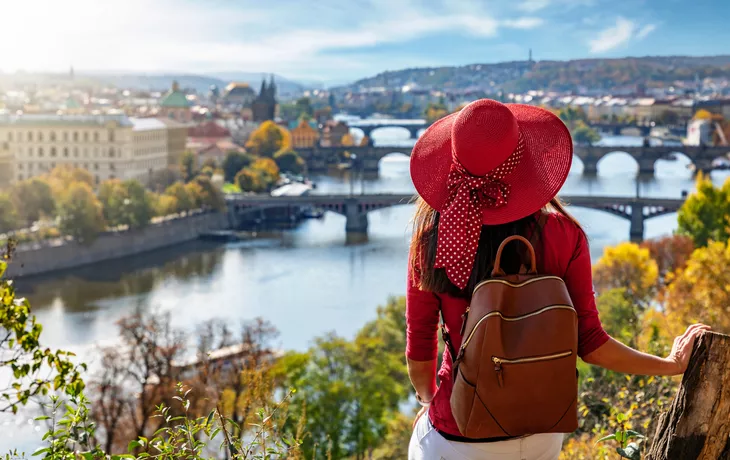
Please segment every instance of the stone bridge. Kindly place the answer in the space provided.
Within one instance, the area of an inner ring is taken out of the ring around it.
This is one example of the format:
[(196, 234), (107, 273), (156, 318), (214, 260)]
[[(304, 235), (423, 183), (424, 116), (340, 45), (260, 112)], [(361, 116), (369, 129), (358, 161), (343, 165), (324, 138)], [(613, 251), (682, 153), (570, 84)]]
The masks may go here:
[[(680, 153), (686, 155), (695, 166), (697, 171), (710, 172), (713, 168), (713, 161), (719, 158), (728, 158), (730, 147), (680, 146), (656, 146), (652, 147), (636, 146), (598, 146), (576, 145), (574, 149), (574, 155), (581, 160), (584, 166), (584, 175), (596, 175), (598, 170), (598, 164), (601, 159), (610, 154), (620, 152), (630, 155), (638, 164), (639, 174), (644, 176), (653, 175), (655, 171), (655, 163), (659, 160), (670, 159), (673, 154)], [(377, 172), (380, 160), (385, 156), (392, 153), (401, 153), (409, 156), (411, 152), (411, 147), (365, 146), (359, 147), (318, 147), (310, 149), (297, 149), (298, 153), (306, 161), (310, 171), (326, 171), (329, 167), (345, 160), (344, 153), (348, 152), (357, 156), (358, 163), (353, 168), (371, 172)]]
[[(368, 229), (368, 212), (399, 205), (413, 204), (415, 196), (408, 194), (322, 195), (313, 195), (282, 197), (259, 195), (231, 194), (226, 197), (230, 223), (235, 228), (240, 217), (248, 213), (270, 208), (290, 207), (294, 208), (311, 207), (337, 213), (346, 217), (346, 233), (366, 233)], [(595, 196), (567, 196), (560, 196), (568, 205), (604, 211), (630, 221), (630, 240), (641, 241), (644, 236), (644, 223), (647, 219), (679, 211), (684, 199), (643, 198)]]
[(654, 127), (660, 127), (665, 128), (672, 134), (676, 136), (686, 136), (686, 126), (682, 125), (661, 126), (657, 125), (654, 126), (646, 124), (617, 123), (607, 122), (592, 122), (588, 124), (593, 128), (602, 132), (614, 135), (622, 135), (628, 130), (638, 130), (640, 135), (644, 137), (650, 136), (651, 132)]
[(351, 122), (347, 125), (351, 128), (359, 128), (368, 138), (372, 138), (372, 133), (376, 130), (382, 128), (396, 127), (405, 129), (409, 131), (411, 139), (418, 139), (420, 131), (427, 128), (431, 124), (424, 120), (397, 120), (384, 119), (380, 120), (364, 120)]

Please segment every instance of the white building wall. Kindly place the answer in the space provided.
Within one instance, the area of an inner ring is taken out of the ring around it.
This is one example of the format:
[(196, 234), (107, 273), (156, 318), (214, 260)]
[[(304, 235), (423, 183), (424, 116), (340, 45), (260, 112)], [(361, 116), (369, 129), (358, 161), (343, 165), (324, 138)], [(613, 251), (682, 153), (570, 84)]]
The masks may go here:
[(60, 124), (56, 121), (45, 124), (42, 122), (9, 124), (0, 119), (0, 151), (6, 151), (10, 158), (10, 162), (2, 167), (10, 168), (9, 176), (12, 182), (26, 179), (47, 173), (57, 166), (66, 165), (88, 170), (97, 182), (113, 178), (127, 179), (132, 178), (145, 179), (150, 173), (167, 167), (167, 129), (163, 124), (153, 129), (137, 131), (131, 126), (112, 122), (105, 125), (90, 126), (86, 124), (74, 124), (72, 120), (67, 123)]

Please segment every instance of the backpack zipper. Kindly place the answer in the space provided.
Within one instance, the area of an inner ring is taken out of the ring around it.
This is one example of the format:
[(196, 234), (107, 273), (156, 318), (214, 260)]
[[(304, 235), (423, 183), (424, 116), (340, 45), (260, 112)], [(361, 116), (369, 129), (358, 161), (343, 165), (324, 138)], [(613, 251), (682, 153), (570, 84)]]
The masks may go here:
[(491, 312), (483, 316), (475, 325), (461, 347), (462, 350), (465, 349), (475, 333), (479, 325), (488, 318), (497, 316), (506, 321), (518, 321), (544, 313), (551, 310), (562, 309), (575, 311), (574, 307), (567, 305), (551, 305), (553, 306), (548, 306), (534, 312), (514, 317), (505, 317), (502, 313), (497, 311)]
[(495, 365), (495, 373), (496, 373), (499, 386), (503, 387), (503, 381), (502, 364), (518, 364), (538, 362), (562, 358), (572, 355), (572, 351), (566, 351), (564, 352), (539, 356), (522, 358), (510, 359), (493, 356), (492, 359)]
[(500, 279), (490, 279), (483, 281), (476, 285), (472, 292), (472, 297), (476, 291), (485, 285), (493, 283), (508, 285), (508, 286), (516, 288), (531, 284), (535, 282), (553, 279), (563, 282), (562, 278), (552, 275), (547, 275), (528, 279), (528, 280), (518, 283), (514, 283), (506, 280)]

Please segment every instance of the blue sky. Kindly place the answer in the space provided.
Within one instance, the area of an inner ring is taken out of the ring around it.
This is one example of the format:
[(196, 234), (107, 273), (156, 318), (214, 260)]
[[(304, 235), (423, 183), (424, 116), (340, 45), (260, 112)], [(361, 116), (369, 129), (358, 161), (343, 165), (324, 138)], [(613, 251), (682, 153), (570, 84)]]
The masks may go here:
[(275, 72), (294, 79), (340, 82), (406, 67), (484, 63), (526, 59), (530, 47), (536, 60), (680, 54), (703, 55), (730, 53), (730, 0), (305, 0), (128, 0), (113, 4), (96, 0), (0, 0), (3, 16), (17, 20), (5, 21), (0, 31), (0, 71), (66, 70), (71, 65), (81, 71), (175, 72), (206, 73), (225, 71)]

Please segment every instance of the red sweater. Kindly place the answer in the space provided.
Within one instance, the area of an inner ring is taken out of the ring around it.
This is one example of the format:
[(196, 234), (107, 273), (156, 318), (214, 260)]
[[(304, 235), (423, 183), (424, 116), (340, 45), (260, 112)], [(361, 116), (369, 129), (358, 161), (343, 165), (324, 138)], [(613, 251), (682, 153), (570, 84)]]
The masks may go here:
[[(535, 248), (541, 274), (557, 275), (564, 280), (578, 315), (578, 355), (582, 357), (597, 349), (610, 338), (604, 330), (598, 316), (593, 288), (589, 248), (584, 233), (567, 218), (560, 214), (552, 213), (548, 218), (541, 233), (539, 247)], [(414, 361), (429, 361), (437, 358), (439, 311), (439, 301), (436, 295), (420, 290), (409, 276), (408, 282), (406, 315), (407, 327), (407, 340), (406, 357)], [(446, 349), (443, 358), (443, 363), (439, 371), (440, 385), (429, 410), (430, 419), (435, 428), (448, 434), (459, 436), (459, 431), (451, 411), (450, 402), (452, 387), (452, 360)], [(468, 304), (466, 300), (443, 294), (439, 294), (447, 328), (455, 349), (460, 347), (462, 338), (459, 333), (462, 323), (462, 316)]]

